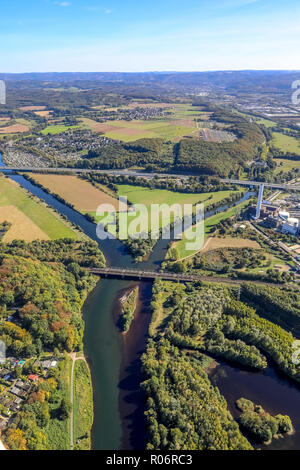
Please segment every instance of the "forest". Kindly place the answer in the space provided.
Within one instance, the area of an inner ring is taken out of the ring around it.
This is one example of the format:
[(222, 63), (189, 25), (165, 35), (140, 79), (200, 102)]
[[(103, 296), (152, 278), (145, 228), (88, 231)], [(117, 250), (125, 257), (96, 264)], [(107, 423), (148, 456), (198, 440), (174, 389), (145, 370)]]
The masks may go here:
[[(153, 290), (152, 309), (153, 313), (149, 329), (150, 338), (143, 360), (143, 371), (145, 379), (143, 386), (147, 408), (146, 414), (149, 449), (239, 449), (252, 448), (242, 435), (239, 429), (226, 408), (226, 402), (216, 389), (212, 387), (205, 371), (211, 361), (210, 357), (222, 359), (231, 363), (256, 370), (262, 370), (266, 368), (271, 357), (280, 370), (296, 381), (300, 381), (300, 368), (292, 362), (294, 336), (282, 328), (267, 320), (260, 317), (251, 306), (236, 299), (236, 290), (219, 285), (204, 284), (194, 285), (181, 285), (179, 290), (174, 284), (162, 281), (156, 281)], [(270, 437), (277, 433), (282, 423), (288, 419), (278, 419)], [(247, 425), (247, 415), (243, 421), (244, 429)]]
[[(11, 417), (5, 430), (4, 439), (11, 450), (35, 450), (66, 449), (70, 446), (69, 428), (69, 419), (72, 407), (69, 397), (69, 390), (67, 386), (69, 380), (70, 360), (68, 353), (81, 350), (84, 326), (81, 310), (84, 300), (99, 280), (85, 269), (91, 266), (105, 266), (105, 261), (95, 242), (87, 242), (62, 239), (55, 241), (33, 242), (15, 241), (10, 244), (0, 244), (0, 340), (5, 343), (8, 361), (4, 366), (10, 368), (14, 380), (19, 379), (22, 388), (26, 381), (30, 390), (27, 399)], [(48, 369), (47, 374), (40, 368), (38, 358), (55, 358), (56, 367)], [(12, 384), (4, 378), (0, 378), (0, 389), (1, 393)], [(10, 362), (22, 359), (23, 366), (11, 369)], [(5, 393), (1, 395), (0, 410), (5, 412), (4, 400), (9, 399)], [(30, 385), (30, 374), (39, 374), (32, 376), (34, 381)]]
[[(88, 293), (96, 283), (96, 279), (84, 268), (88, 266), (104, 266), (104, 260), (95, 243), (91, 242), (75, 242), (71, 240), (60, 240), (51, 242), (40, 242), (36, 241), (28, 244), (22, 241), (17, 241), (10, 244), (0, 245), (0, 312), (2, 321), (0, 325), (0, 339), (6, 343), (9, 354), (13, 356), (29, 357), (41, 354), (45, 350), (71, 351), (82, 346), (83, 326), (81, 315), (81, 307)], [(17, 321), (13, 323), (5, 320), (8, 311), (17, 310)]]

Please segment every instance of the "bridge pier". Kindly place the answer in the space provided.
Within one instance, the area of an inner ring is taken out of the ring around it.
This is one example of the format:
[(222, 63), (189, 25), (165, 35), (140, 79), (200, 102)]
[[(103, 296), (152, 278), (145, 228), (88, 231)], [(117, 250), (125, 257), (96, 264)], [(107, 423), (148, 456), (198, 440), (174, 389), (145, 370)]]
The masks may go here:
[(259, 187), (258, 201), (257, 203), (256, 214), (255, 218), (256, 220), (260, 218), (261, 208), (263, 199), (264, 185), (265, 184), (261, 184)]

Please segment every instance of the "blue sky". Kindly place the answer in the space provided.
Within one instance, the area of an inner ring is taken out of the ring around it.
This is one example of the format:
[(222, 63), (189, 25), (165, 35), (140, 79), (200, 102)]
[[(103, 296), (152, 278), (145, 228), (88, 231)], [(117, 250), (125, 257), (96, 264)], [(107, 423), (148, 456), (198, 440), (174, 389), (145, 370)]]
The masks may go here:
[(9, 0), (0, 4), (0, 72), (93, 71), (165, 71), (170, 70), (187, 71), (256, 69), (300, 69), (300, 4), (299, 0), (134, 0)]

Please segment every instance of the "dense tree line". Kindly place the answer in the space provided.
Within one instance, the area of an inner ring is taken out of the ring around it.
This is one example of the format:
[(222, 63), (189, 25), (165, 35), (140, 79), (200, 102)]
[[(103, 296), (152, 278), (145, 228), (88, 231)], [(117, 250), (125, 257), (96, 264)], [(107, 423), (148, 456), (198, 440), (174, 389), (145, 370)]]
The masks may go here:
[(250, 302), (261, 313), (269, 319), (276, 322), (286, 329), (294, 333), (298, 338), (300, 335), (299, 321), (300, 317), (300, 294), (296, 292), (287, 292), (278, 288), (253, 285), (248, 284), (244, 286), (242, 293), (242, 299), (247, 302)]
[[(72, 351), (82, 345), (83, 323), (81, 316), (81, 307), (86, 296), (96, 283), (96, 279), (88, 273), (84, 266), (104, 266), (103, 257), (97, 249), (94, 243), (75, 242), (71, 240), (59, 240), (54, 242), (34, 242), (27, 244), (22, 241), (17, 241), (9, 245), (0, 245), (0, 313), (3, 320), (0, 325), (0, 338), (6, 343), (9, 354), (18, 357), (29, 357), (40, 354), (44, 350), (54, 349)], [(17, 309), (17, 324), (5, 320), (7, 311)]]
[(270, 443), (272, 439), (280, 434), (285, 434), (291, 432), (293, 428), (289, 416), (280, 414), (273, 416), (265, 411), (260, 405), (255, 405), (252, 401), (242, 398), (236, 401), (237, 406), (242, 412), (239, 420), (243, 429), (259, 443)]
[(188, 356), (172, 345), (167, 339), (162, 339), (157, 343), (150, 339), (146, 352), (143, 357), (143, 370), (146, 380), (142, 383), (142, 387), (146, 394), (147, 402), (146, 416), (148, 433), (148, 442), (147, 449), (180, 450), (226, 450), (251, 449), (250, 445), (240, 432), (238, 426), (228, 411), (226, 402), (217, 389), (211, 385), (207, 376), (198, 360)]
[[(147, 400), (147, 408), (146, 415), (149, 440), (148, 449), (208, 449), (249, 448), (247, 441), (242, 440), (234, 423), (228, 428), (229, 421), (222, 422), (220, 435), (220, 421), (226, 417), (217, 403), (225, 402), (216, 389), (212, 390), (210, 383), (204, 371), (205, 363), (205, 353), (257, 369), (264, 369), (267, 365), (267, 357), (271, 357), (278, 367), (285, 373), (296, 380), (300, 379), (300, 368), (292, 362), (293, 345), (294, 339), (292, 335), (273, 323), (258, 316), (252, 307), (235, 299), (236, 291), (221, 286), (181, 285), (177, 287), (173, 284), (159, 280), (154, 283), (152, 304), (153, 315), (149, 330), (151, 338), (148, 343), (147, 351), (143, 358), (143, 370), (146, 380), (143, 384)], [(281, 415), (274, 417), (249, 415), (249, 409), (240, 421), (242, 429), (252, 430), (265, 441), (278, 433), (290, 432), (291, 426), (289, 418)], [(248, 401), (242, 400), (241, 405), (245, 405)], [(234, 435), (234, 442), (228, 443)]]

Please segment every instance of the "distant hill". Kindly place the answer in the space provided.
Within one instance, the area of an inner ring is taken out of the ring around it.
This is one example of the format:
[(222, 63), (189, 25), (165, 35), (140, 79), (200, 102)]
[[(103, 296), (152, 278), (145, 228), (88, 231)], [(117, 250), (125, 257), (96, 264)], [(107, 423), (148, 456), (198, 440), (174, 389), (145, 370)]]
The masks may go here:
[(29, 81), (71, 83), (78, 82), (92, 82), (130, 84), (132, 85), (136, 83), (148, 85), (189, 87), (202, 86), (214, 87), (225, 90), (249, 90), (262, 92), (262, 90), (267, 91), (279, 91), (290, 90), (292, 81), (300, 79), (300, 71), (259, 71), (228, 71), (206, 72), (158, 72), (136, 73), (103, 72), (49, 73), (30, 73), (16, 74), (4, 73), (0, 74), (0, 79), (8, 81)]

